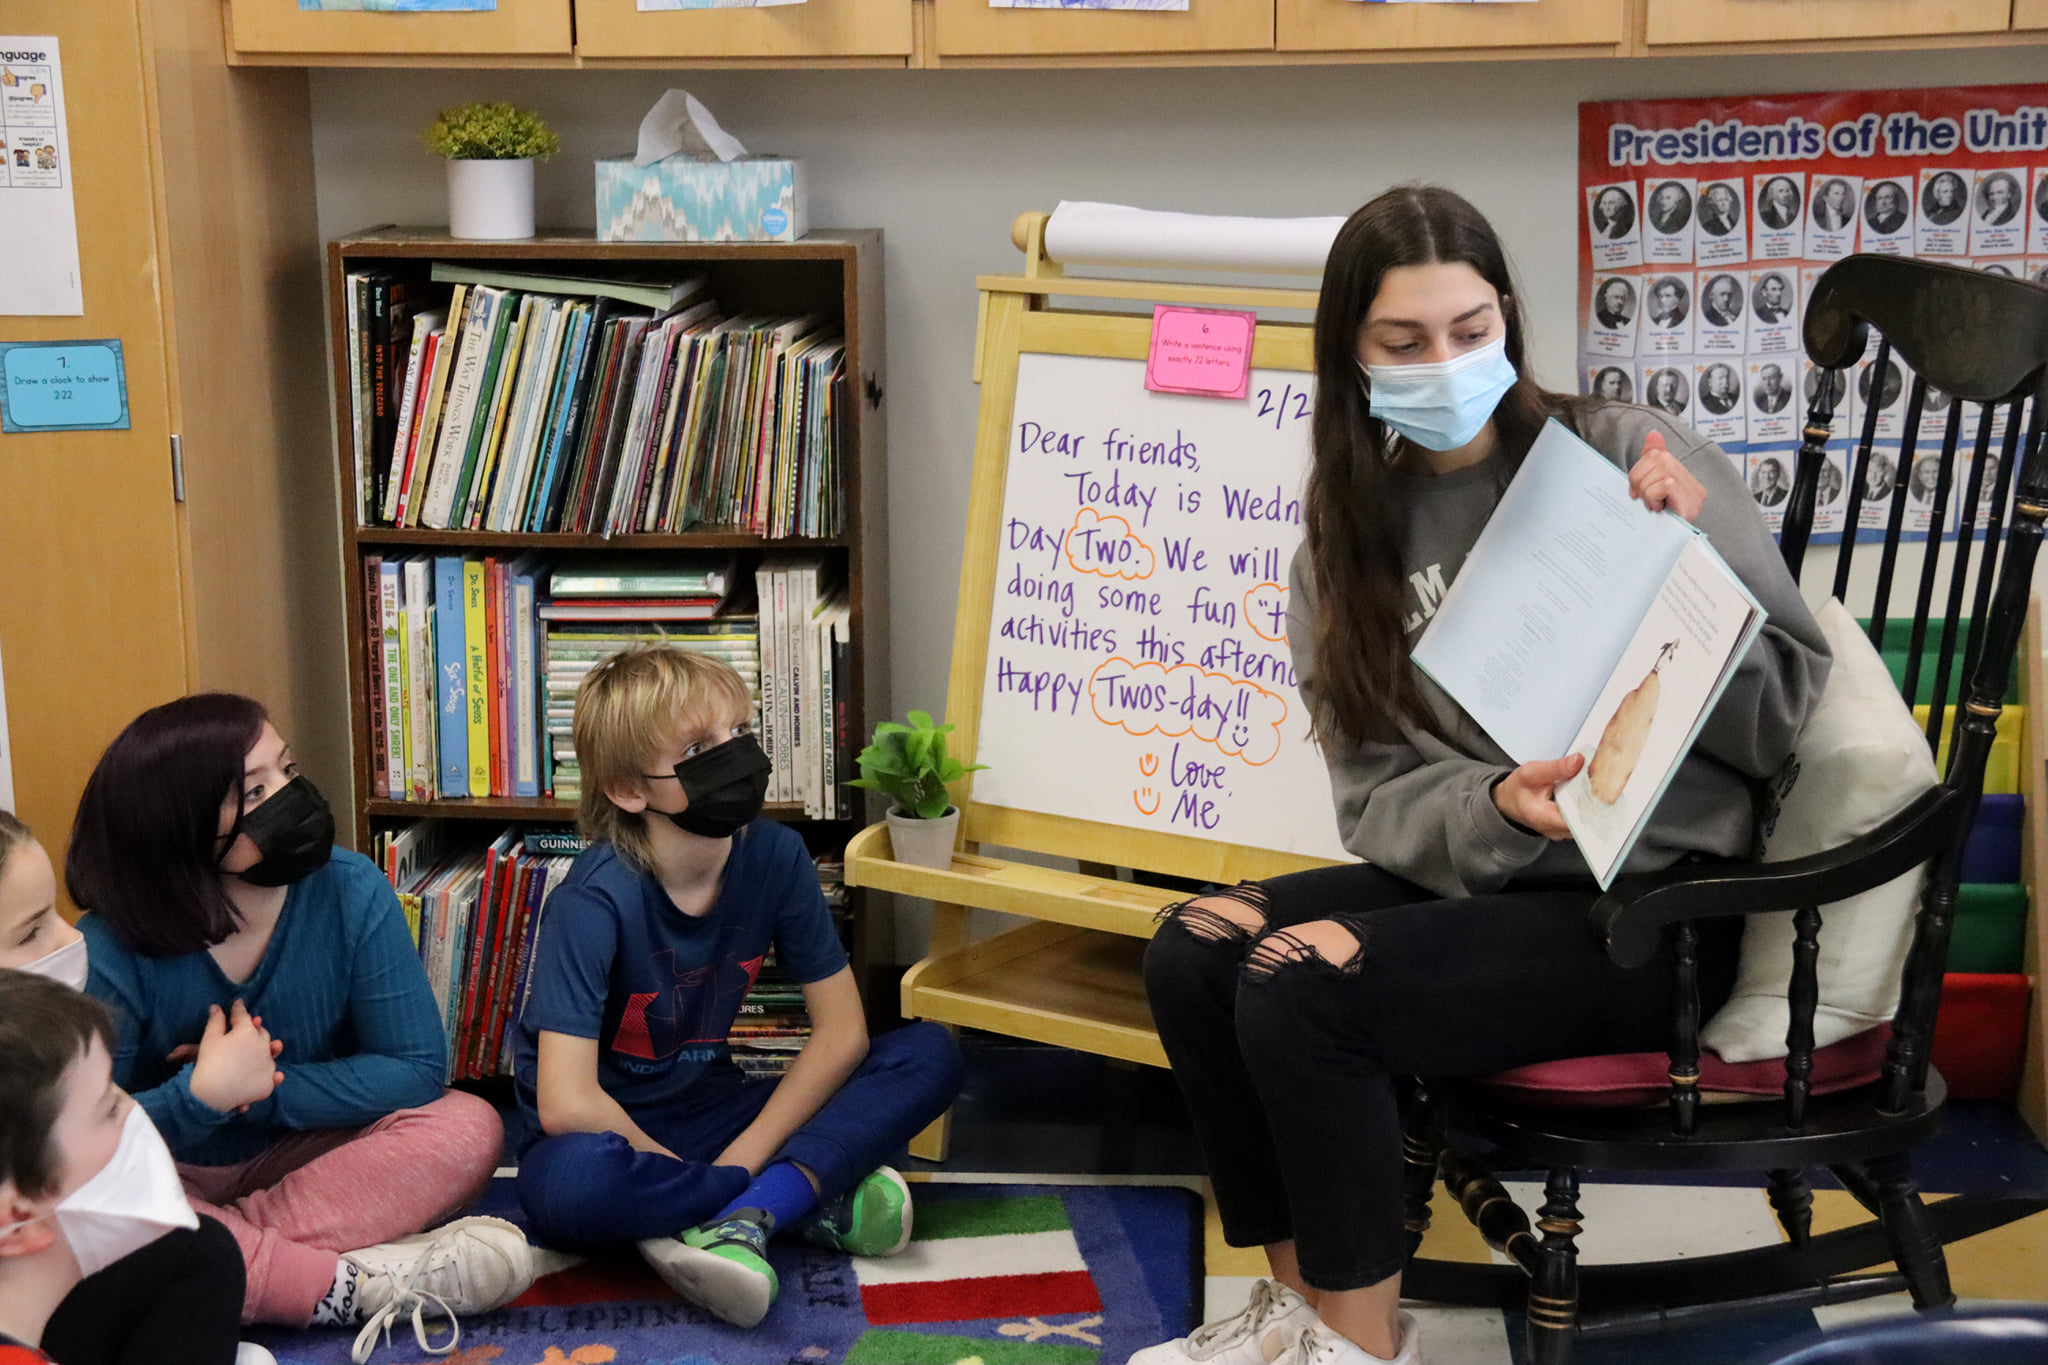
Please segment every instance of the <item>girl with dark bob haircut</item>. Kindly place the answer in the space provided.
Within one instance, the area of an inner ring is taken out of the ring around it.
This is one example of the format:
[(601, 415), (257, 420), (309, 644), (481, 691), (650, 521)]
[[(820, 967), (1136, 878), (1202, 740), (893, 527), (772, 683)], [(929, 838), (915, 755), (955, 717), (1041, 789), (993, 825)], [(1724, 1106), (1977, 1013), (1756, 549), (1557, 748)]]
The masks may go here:
[[(1302, 693), (1327, 764), (1342, 843), (1362, 860), (1249, 883), (1172, 908), (1145, 952), (1145, 987), (1160, 1038), (1195, 1123), (1227, 1242), (1264, 1248), (1270, 1269), (1239, 1314), (1133, 1356), (1130, 1365), (1360, 1365), (1418, 1360), (1415, 1319), (1398, 1308), (1406, 1245), (1399, 1077), (1479, 1077), (1536, 1061), (1666, 1048), (1672, 1017), (1669, 959), (1630, 971), (1614, 967), (1586, 925), (1598, 888), (1551, 795), (1585, 766), (1577, 754), (1517, 765), (1410, 661), (1410, 652), (1545, 423), (1559, 420), (1626, 474), (1631, 497), (1694, 521), (1770, 615), (1625, 866), (1634, 873), (1689, 859), (1746, 857), (1753, 835), (1752, 784), (1779, 770), (1826, 678), (1827, 647), (1725, 452), (1648, 407), (1548, 392), (1534, 380), (1516, 286), (1495, 230), (1469, 203), (1444, 188), (1394, 188), (1357, 210), (1334, 237), (1312, 333), (1317, 383), (1302, 545), (1291, 566), (1288, 637)], [(1711, 1013), (1732, 989), (1740, 920), (1701, 931), (1701, 1005)]]
[(209, 692), (147, 710), (113, 741), (90, 776), (79, 806), (65, 870), (88, 951), (87, 990), (111, 1008), (118, 1026), (113, 1079), (142, 1106), (177, 1158), (191, 1204), (232, 1233), (248, 1270), (243, 1319), (292, 1325), (360, 1326), (359, 1360), (383, 1330), (436, 1298), (449, 1313), (488, 1312), (521, 1293), (533, 1278), (530, 1249), (516, 1228), (500, 1219), (463, 1218), (427, 1234), (478, 1196), (499, 1158), (503, 1129), (488, 1102), (442, 1089), (448, 1052), (441, 1017), (394, 890), (368, 858), (335, 846), (332, 813), (255, 700)]

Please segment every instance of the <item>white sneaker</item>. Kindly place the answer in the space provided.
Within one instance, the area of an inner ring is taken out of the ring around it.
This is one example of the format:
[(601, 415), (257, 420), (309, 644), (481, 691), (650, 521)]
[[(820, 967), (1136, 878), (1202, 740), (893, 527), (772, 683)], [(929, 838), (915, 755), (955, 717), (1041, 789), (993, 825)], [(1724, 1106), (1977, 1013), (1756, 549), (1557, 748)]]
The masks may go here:
[[(376, 1348), (380, 1334), (388, 1345), (392, 1326), (409, 1314), (420, 1349), (430, 1354), (448, 1354), (460, 1341), (457, 1313), (483, 1313), (501, 1307), (528, 1289), (535, 1277), (531, 1248), (519, 1228), (502, 1219), (481, 1216), (458, 1219), (440, 1228), (345, 1254), (362, 1274), (357, 1296), (363, 1325), (352, 1350), (352, 1359), (361, 1365)], [(451, 1334), (445, 1345), (431, 1346), (424, 1320), (430, 1304), (450, 1322)]]
[(1262, 1343), (1276, 1330), (1289, 1342), (1305, 1328), (1318, 1322), (1315, 1310), (1301, 1296), (1274, 1279), (1257, 1279), (1246, 1307), (1233, 1316), (1202, 1326), (1189, 1336), (1139, 1350), (1128, 1358), (1128, 1365), (1267, 1365)]
[(1371, 1354), (1318, 1321), (1301, 1329), (1270, 1365), (1419, 1365), (1419, 1326), (1412, 1314), (1402, 1310), (1397, 1316), (1401, 1335), (1398, 1354), (1390, 1361)]
[(275, 1356), (265, 1348), (255, 1343), (245, 1341), (238, 1343), (235, 1365), (277, 1365)]

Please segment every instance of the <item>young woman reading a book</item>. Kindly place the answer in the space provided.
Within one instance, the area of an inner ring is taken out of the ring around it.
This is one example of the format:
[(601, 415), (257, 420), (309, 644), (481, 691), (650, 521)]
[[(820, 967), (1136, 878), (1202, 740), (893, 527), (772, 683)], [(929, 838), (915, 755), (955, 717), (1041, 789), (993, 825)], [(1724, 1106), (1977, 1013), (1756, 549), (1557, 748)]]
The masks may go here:
[[(1669, 962), (1617, 969), (1585, 926), (1597, 888), (1550, 795), (1582, 762), (1577, 756), (1516, 765), (1409, 661), (1409, 653), (1546, 419), (1557, 418), (1627, 473), (1630, 495), (1693, 521), (1770, 615), (1628, 861), (1629, 870), (1748, 855), (1753, 835), (1751, 783), (1778, 770), (1827, 678), (1827, 648), (1730, 460), (1719, 448), (1648, 408), (1543, 391), (1526, 366), (1524, 324), (1505, 255), (1489, 223), (1458, 195), (1438, 188), (1397, 188), (1359, 209), (1334, 239), (1313, 332), (1317, 380), (1304, 542), (1291, 567), (1290, 647), (1330, 773), (1343, 844), (1365, 861), (1249, 883), (1172, 908), (1148, 949), (1144, 974), (1155, 1022), (1200, 1136), (1227, 1241), (1265, 1249), (1271, 1270), (1240, 1314), (1134, 1356), (1133, 1365), (1190, 1361), (1346, 1365), (1418, 1359), (1414, 1319), (1397, 1311), (1404, 1246), (1399, 1076), (1479, 1076), (1539, 1060), (1665, 1048), (1670, 1040)], [(1702, 926), (1700, 988), (1708, 1012), (1732, 987), (1740, 920)]]
[(81, 796), (65, 870), (91, 960), (87, 989), (115, 1012), (114, 1082), (133, 1094), (170, 1146), (195, 1209), (227, 1226), (247, 1263), (246, 1321), (363, 1326), (356, 1358), (365, 1357), (379, 1329), (417, 1311), (480, 1312), (502, 1305), (532, 1281), (530, 1248), (509, 1222), (465, 1218), (431, 1235), (411, 1236), (462, 1209), (481, 1192), (500, 1156), (501, 1123), (486, 1101), (442, 1089), (445, 1043), (440, 1017), (393, 890), (367, 858), (333, 846), (332, 814), (256, 701), (219, 693), (190, 696), (143, 713), (105, 751)]

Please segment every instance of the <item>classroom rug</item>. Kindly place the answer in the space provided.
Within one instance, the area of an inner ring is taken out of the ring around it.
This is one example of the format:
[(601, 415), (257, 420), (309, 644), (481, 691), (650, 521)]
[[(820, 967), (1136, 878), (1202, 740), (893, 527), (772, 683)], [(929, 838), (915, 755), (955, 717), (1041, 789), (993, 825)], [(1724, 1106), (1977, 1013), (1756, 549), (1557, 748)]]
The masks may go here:
[[(964, 1365), (1120, 1365), (1131, 1351), (1191, 1330), (1201, 1303), (1203, 1200), (1198, 1192), (1169, 1185), (964, 1183), (918, 1182), (913, 1242), (899, 1257), (855, 1259), (779, 1238), (770, 1247), (782, 1294), (766, 1320), (754, 1330), (734, 1329), (676, 1298), (632, 1252), (573, 1263), (542, 1276), (525, 1295), (502, 1311), (465, 1319), (456, 1352), (432, 1357), (418, 1349), (408, 1322), (371, 1359), (377, 1365)], [(349, 1360), (352, 1331), (248, 1329), (284, 1365), (341, 1365)], [(509, 1179), (500, 1178), (477, 1210), (522, 1221)]]

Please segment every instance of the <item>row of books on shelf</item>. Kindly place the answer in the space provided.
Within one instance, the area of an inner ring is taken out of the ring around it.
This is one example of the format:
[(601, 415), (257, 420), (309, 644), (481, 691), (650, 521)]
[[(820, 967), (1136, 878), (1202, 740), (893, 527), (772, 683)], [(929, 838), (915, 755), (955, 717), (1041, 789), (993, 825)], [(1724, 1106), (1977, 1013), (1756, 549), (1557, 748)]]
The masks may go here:
[[(454, 847), (447, 822), (424, 820), (375, 834), (371, 853), (396, 890), (442, 1018), (449, 1046), (447, 1080), (476, 1079), (510, 1073), (518, 1017), (531, 991), (536, 946), (550, 899), (587, 843), (566, 828), (507, 827), (485, 846)], [(774, 965), (771, 953), (741, 1006), (728, 1043), (734, 1062), (751, 1075), (780, 1075), (811, 1034), (800, 987)], [(850, 914), (841, 859), (835, 855), (816, 859), (821, 888), (843, 938)]]
[(428, 281), (375, 269), (348, 275), (347, 358), (360, 525), (600, 535), (680, 531), (696, 525), (735, 527), (768, 537), (834, 537), (843, 531), (841, 500), (844, 339), (823, 316), (726, 315), (701, 277), (660, 284), (513, 274), (435, 263)]
[[(532, 553), (509, 559), (421, 554), (364, 558), (371, 790), (389, 799), (415, 802), (509, 796), (581, 800), (582, 778), (573, 741), (574, 701), (580, 682), (598, 663), (631, 644), (657, 641), (725, 662), (749, 683), (761, 743), (773, 763), (768, 800), (801, 805), (809, 818), (852, 818), (852, 794), (841, 784), (852, 775), (850, 609), (821, 556), (770, 556), (751, 575), (737, 574), (729, 557), (552, 565)], [(740, 609), (751, 589), (757, 610)]]

